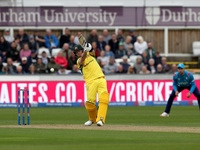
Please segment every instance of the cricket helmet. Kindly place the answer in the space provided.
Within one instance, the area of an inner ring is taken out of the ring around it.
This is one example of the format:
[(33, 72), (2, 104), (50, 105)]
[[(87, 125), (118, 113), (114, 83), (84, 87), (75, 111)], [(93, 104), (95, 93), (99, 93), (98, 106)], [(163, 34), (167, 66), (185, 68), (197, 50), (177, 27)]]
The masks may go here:
[(83, 50), (82, 46), (80, 45), (76, 45), (73, 50), (73, 51), (75, 55), (77, 51), (82, 50)]

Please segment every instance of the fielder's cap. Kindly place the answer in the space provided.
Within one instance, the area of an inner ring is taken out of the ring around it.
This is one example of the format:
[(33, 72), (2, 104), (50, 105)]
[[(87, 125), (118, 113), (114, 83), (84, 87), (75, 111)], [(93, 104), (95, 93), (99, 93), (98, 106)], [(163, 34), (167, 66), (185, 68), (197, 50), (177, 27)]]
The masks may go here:
[(83, 49), (81, 45), (77, 45), (74, 47), (74, 51), (73, 49), (74, 53), (75, 53), (80, 50), (84, 50)]
[(123, 45), (122, 46), (125, 44), (123, 42), (119, 42), (119, 46)]
[(132, 33), (135, 31), (131, 29), (129, 32)]
[(179, 65), (178, 63), (178, 68), (185, 68), (184, 64), (180, 63)]
[(22, 57), (22, 61), (27, 60), (27, 57)]

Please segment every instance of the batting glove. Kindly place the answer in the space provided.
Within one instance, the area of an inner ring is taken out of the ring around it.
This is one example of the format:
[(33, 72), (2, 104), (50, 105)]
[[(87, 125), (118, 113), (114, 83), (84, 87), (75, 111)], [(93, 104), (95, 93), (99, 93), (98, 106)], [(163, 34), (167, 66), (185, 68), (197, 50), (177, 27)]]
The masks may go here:
[(86, 43), (84, 47), (84, 51), (87, 52), (89, 52), (92, 48), (91, 44), (90, 43)]

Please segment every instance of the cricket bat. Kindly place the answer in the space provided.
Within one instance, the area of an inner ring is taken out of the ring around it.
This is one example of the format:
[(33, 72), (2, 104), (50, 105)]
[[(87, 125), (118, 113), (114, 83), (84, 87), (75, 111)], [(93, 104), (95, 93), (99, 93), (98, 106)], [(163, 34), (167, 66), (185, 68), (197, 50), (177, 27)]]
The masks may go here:
[(79, 37), (79, 42), (82, 47), (84, 47), (86, 43), (86, 41), (85, 37), (81, 34)]

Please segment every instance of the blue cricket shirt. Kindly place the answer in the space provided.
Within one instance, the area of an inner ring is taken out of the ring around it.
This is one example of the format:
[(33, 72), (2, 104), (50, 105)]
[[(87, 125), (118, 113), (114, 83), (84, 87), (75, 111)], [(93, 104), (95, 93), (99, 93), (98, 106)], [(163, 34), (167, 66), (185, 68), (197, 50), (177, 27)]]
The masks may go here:
[(191, 86), (190, 91), (190, 93), (194, 93), (193, 92), (196, 87), (196, 85), (194, 79), (194, 78), (191, 72), (187, 71), (184, 71), (184, 75), (182, 77), (179, 73), (179, 72), (174, 73), (173, 78), (173, 87), (174, 91), (177, 91), (177, 88), (180, 87), (184, 88), (185, 87)]

